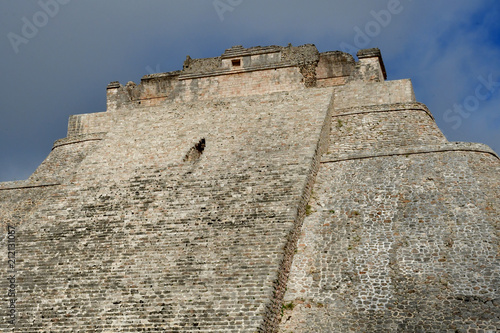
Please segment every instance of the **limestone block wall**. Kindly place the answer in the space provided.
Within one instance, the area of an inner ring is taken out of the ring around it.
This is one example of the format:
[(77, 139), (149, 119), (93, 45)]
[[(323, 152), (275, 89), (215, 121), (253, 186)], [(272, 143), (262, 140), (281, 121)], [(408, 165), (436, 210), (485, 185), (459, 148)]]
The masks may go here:
[(335, 95), (335, 102), (339, 109), (354, 107), (387, 104), (416, 102), (411, 80), (406, 79), (404, 80), (378, 82), (369, 82), (359, 81), (351, 82), (337, 89)]
[(180, 80), (178, 89), (182, 92), (176, 95), (175, 100), (190, 101), (196, 99), (210, 99), (216, 97), (228, 97), (257, 95), (274, 92), (295, 90), (304, 88), (304, 78), (298, 67), (287, 67), (281, 68), (247, 72), (241, 72), (235, 71), (230, 75), (222, 75), (214, 77), (198, 78)]
[(314, 45), (304, 45), (297, 47), (290, 46), (286, 47), (258, 47), (246, 49), (239, 45), (227, 50), (221, 57), (200, 59), (191, 59), (188, 55), (182, 70), (166, 73), (159, 73), (144, 76), (138, 86), (132, 81), (123, 86), (118, 82), (110, 82), (107, 91), (107, 111), (125, 108), (132, 109), (142, 106), (155, 106), (171, 100), (187, 102), (197, 100), (205, 100), (214, 98), (257, 95), (315, 87), (328, 87), (342, 85), (351, 80), (351, 76), (362, 80), (374, 71), (382, 76), (380, 52), (365, 56), (360, 64), (356, 64), (352, 55), (338, 51), (319, 53)]
[(151, 80), (147, 77), (141, 85), (129, 84), (125, 86), (120, 85), (108, 86), (108, 111), (121, 108), (136, 108), (142, 105), (149, 106), (158, 105), (168, 100), (184, 101), (205, 100), (221, 97), (248, 96), (275, 92), (296, 90), (304, 88), (304, 77), (299, 67), (293, 66), (278, 68), (264, 68), (257, 70), (234, 70), (218, 75), (186, 74), (175, 80), (167, 79), (168, 85), (163, 84), (164, 80)]
[(394, 104), (386, 104), (358, 107), (336, 109), (332, 119), (333, 126), (330, 132), (330, 144), (328, 153), (334, 155), (339, 154), (360, 153), (365, 150), (371, 151), (410, 145), (415, 146), (431, 143), (446, 143), (446, 139), (437, 126), (428, 109), (420, 103), (398, 103)]
[(103, 112), (97, 112), (99, 113), (94, 113), (74, 115), (70, 116), (68, 124), (67, 139), (68, 137), (71, 141), (73, 137), (92, 135), (96, 133), (104, 133), (109, 132), (113, 124), (110, 120), (112, 115), (111, 113)]
[[(3, 190), (2, 213), (16, 209), (18, 197), (31, 198), (30, 208), (20, 207), (16, 218), (2, 219), (1, 249), (7, 247), (6, 224), (16, 226), (16, 308), (17, 314), (15, 327), (9, 324), (7, 318), (9, 299), (2, 293), (0, 328), (5, 331), (24, 332), (66, 332), (74, 330), (104, 332), (130, 331), (187, 332), (243, 332), (268, 331), (277, 324), (286, 278), (283, 274), (294, 252), (293, 241), (305, 211), (308, 189), (312, 183), (312, 168), (319, 163), (319, 138), (329, 110), (331, 93), (324, 89), (309, 89), (286, 93), (268, 94), (257, 99), (252, 97), (219, 99), (206, 102), (168, 103), (161, 107), (146, 107), (131, 111), (109, 112), (107, 132), (84, 157), (62, 184), (44, 189), (42, 198), (17, 190)], [(193, 160), (184, 158), (201, 139), (205, 140), (203, 151)], [(0, 265), (2, 277), (7, 274), (7, 258), (2, 255)], [(7, 280), (1, 280), (0, 289), (8, 290)], [(95, 131), (102, 131), (104, 127), (95, 126)]]
[(355, 59), (349, 54), (337, 51), (332, 52), (325, 52), (320, 54), (317, 67), (315, 71), (316, 77), (316, 86), (323, 87), (341, 85), (345, 84), (350, 76), (353, 72), (355, 67)]
[(484, 193), (476, 179), (481, 176), (469, 167), (484, 159), (489, 164), (498, 164), (497, 158), (488, 154), (447, 152), (443, 153), (364, 159), (321, 164), (311, 204), (312, 213), (305, 219), (285, 298), (285, 304), (293, 303), (296, 307), (285, 312), (282, 318), (281, 332), (303, 332), (388, 331), (400, 332), (429, 331), (464, 331), (475, 329), (494, 332), (499, 324), (498, 298), (499, 270), (497, 254), (498, 244), (498, 217), (489, 213), (499, 205), (498, 197), (491, 197)]
[[(385, 82), (337, 87), (328, 152), (324, 153), (309, 205), (309, 214), (305, 219), (287, 286), (280, 332), (468, 332), (472, 331), (495, 332), (500, 326), (500, 267), (498, 258), (499, 157), (486, 146), (474, 144), (449, 143), (442, 135), (425, 106), (411, 102), (414, 96), (404, 82)], [(387, 84), (401, 88), (396, 97), (392, 89), (384, 94)], [(377, 96), (367, 96), (371, 91), (378, 91)], [(399, 103), (385, 104), (395, 98)]]
[(102, 140), (102, 135), (96, 134), (92, 135), (82, 135), (74, 137), (70, 140), (58, 140), (54, 146), (53, 150), (49, 155), (37, 169), (29, 178), (28, 181), (35, 183), (59, 183), (71, 177), (82, 160), (96, 148), (98, 141)]

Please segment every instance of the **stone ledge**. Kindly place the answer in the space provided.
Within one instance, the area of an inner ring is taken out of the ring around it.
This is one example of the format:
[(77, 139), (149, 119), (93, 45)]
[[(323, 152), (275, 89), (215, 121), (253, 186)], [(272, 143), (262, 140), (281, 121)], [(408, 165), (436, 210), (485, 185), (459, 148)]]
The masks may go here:
[(161, 73), (157, 73), (144, 75), (141, 79), (141, 82), (157, 79), (173, 78), (174, 77), (181, 75), (182, 71), (178, 70), (178, 71), (167, 72)]
[(120, 88), (121, 85), (120, 85), (119, 81), (114, 81), (110, 82), (107, 86), (107, 89), (111, 89)]
[(490, 154), (494, 156), (498, 159), (500, 158), (489, 146), (478, 143), (456, 142), (447, 143), (438, 145), (414, 146), (410, 146), (398, 148), (376, 150), (366, 150), (352, 153), (332, 155), (324, 155), (322, 158), (321, 163), (331, 163), (350, 160), (392, 156), (403, 155), (407, 155), (444, 152), (458, 151), (469, 152), (477, 152)]
[(203, 73), (182, 74), (178, 77), (180, 81), (190, 79), (195, 79), (199, 78), (216, 76), (225, 75), (229, 75), (243, 73), (259, 71), (273, 69), (285, 68), (290, 67), (298, 67), (298, 65), (291, 62), (282, 62), (280, 63), (275, 63), (267, 65), (243, 68), (238, 70), (230, 69), (226, 69), (216, 70), (211, 72)]
[(6, 190), (25, 189), (34, 188), (45, 187), (58, 186), (62, 184), (60, 183), (40, 183), (32, 182), (25, 180), (21, 181), (16, 181), (6, 182), (0, 183), (0, 191)]
[(431, 118), (431, 119), (435, 120), (432, 114), (425, 104), (417, 102), (412, 103), (397, 103), (391, 104), (371, 105), (367, 106), (353, 107), (341, 109), (337, 109), (337, 111), (343, 112), (338, 114), (334, 114), (333, 117), (347, 116), (351, 115), (371, 113), (380, 112), (393, 112), (413, 110), (418, 111), (423, 111), (427, 113)]
[(245, 48), (241, 45), (237, 45), (225, 50), (224, 54), (222, 54), (221, 59), (228, 59), (241, 56), (248, 56), (264, 54), (273, 53), (277, 53), (282, 51), (284, 47), (278, 46), (267, 46), (263, 47), (259, 46), (250, 48)]
[(58, 147), (60, 147), (66, 145), (79, 143), (89, 141), (98, 141), (103, 139), (103, 138), (106, 134), (106, 132), (99, 132), (95, 133), (85, 134), (74, 136), (68, 137), (55, 141), (53, 146), (52, 149), (53, 150)]

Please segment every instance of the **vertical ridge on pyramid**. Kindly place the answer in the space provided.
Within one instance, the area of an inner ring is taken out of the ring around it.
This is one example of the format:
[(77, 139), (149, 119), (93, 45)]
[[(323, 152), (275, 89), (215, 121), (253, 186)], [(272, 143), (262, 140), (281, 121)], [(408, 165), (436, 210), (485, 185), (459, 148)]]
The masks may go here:
[(112, 82), (107, 86), (107, 111), (76, 115), (69, 118), (67, 137), (56, 141), (49, 156), (27, 180), (0, 183), (1, 247), (5, 251), (0, 261), (2, 300), (0, 329), (14, 332), (251, 332), (440, 331), (495, 330), (499, 325), (498, 207), (500, 198), (499, 157), (489, 147), (480, 144), (448, 142), (437, 126), (429, 109), (416, 100), (410, 80), (389, 81), (379, 49), (360, 50), (357, 62), (351, 55), (337, 51), (320, 53), (313, 44), (300, 46), (232, 47), (219, 57), (200, 59), (186, 58), (181, 71), (145, 75), (139, 84)]

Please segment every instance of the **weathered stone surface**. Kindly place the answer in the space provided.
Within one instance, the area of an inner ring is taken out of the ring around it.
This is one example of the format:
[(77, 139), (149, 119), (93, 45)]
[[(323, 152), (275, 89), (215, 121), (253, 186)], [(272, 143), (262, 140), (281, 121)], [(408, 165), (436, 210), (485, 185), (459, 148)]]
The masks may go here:
[[(403, 103), (370, 105), (370, 91), (347, 85), (337, 90), (337, 96), (351, 96), (353, 90), (359, 95), (350, 104), (360, 104), (346, 109), (342, 99), (335, 99), (328, 151), (323, 157), (310, 202), (310, 215), (305, 218), (287, 287), (284, 304), (294, 304), (284, 310), (280, 332), (445, 332), (496, 331), (500, 324), (500, 309), (493, 301), (499, 297), (500, 273), (498, 250), (499, 164), (497, 155), (486, 146), (474, 144), (449, 143), (440, 132), (428, 110), (419, 103)], [(379, 95), (380, 101), (391, 97)]]
[(67, 137), (55, 142), (52, 152), (28, 180), (0, 184), (0, 246), (4, 254), (0, 256), (0, 329), (11, 332), (259, 332), (492, 331), (499, 326), (498, 208), (500, 204), (499, 156), (484, 145), (448, 142), (436, 125), (428, 108), (416, 102), (410, 80), (386, 81), (381, 53), (375, 48), (358, 53), (359, 61), (339, 51), (319, 53), (313, 45), (289, 47), (233, 47), (217, 58), (187, 59), (181, 71), (146, 75), (139, 84), (111, 82), (107, 87), (108, 111), (70, 116)]

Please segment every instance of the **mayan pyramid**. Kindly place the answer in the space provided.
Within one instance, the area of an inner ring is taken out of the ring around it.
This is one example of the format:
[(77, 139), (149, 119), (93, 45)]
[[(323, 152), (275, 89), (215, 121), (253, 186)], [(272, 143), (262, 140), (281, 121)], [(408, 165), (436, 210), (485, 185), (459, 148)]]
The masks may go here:
[(0, 183), (0, 247), (1, 331), (6, 332), (443, 332), (495, 332), (500, 326), (500, 271), (498, 230), (500, 219), (500, 164), (498, 155), (484, 144), (447, 142), (426, 106), (416, 101), (410, 79), (389, 81), (379, 49), (359, 50), (357, 57), (338, 51), (319, 53), (314, 45), (243, 48), (235, 45), (216, 58), (193, 59), (188, 56), (181, 71), (145, 75), (139, 84), (112, 82), (107, 87), (107, 111), (70, 116), (67, 137), (56, 141), (50, 154), (28, 180)]

